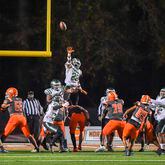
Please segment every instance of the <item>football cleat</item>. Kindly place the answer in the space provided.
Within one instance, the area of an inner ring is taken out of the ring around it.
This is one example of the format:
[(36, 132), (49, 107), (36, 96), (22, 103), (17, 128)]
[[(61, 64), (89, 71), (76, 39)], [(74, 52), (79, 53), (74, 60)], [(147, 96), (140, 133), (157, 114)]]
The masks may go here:
[(34, 149), (30, 152), (35, 153), (39, 152), (39, 148), (35, 149), (37, 148)]
[(138, 151), (140, 152), (144, 152), (144, 148), (142, 148)]
[(78, 150), (79, 149), (75, 148), (74, 147), (73, 152), (78, 152)]
[(81, 152), (82, 148), (80, 144), (78, 147), (78, 151), (79, 149)]
[(104, 152), (106, 150), (105, 146), (99, 145), (101, 146), (94, 151), (96, 152)]
[(42, 145), (42, 146), (45, 150), (49, 150), (49, 146), (45, 143), (40, 144)]
[(2, 149), (1, 151), (0, 149), (0, 153), (8, 153), (8, 151), (4, 149)]
[(159, 156), (163, 154), (165, 154), (165, 150), (164, 149), (160, 149), (160, 148), (156, 150), (157, 155), (159, 155)]
[(58, 151), (60, 152), (58, 153), (69, 152), (69, 149), (67, 148), (62, 148)]
[(113, 146), (107, 146), (107, 150), (110, 152), (114, 152), (114, 151), (112, 147)]
[(131, 156), (131, 154), (130, 150), (126, 149), (125, 152), (125, 156)]

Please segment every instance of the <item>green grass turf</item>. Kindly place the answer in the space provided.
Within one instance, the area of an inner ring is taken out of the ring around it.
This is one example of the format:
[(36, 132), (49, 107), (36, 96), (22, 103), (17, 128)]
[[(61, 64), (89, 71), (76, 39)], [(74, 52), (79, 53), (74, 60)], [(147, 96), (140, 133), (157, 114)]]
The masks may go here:
[(165, 165), (165, 155), (158, 156), (155, 152), (151, 151), (139, 152), (134, 152), (134, 155), (129, 157), (124, 156), (124, 152), (117, 151), (112, 153), (108, 152), (97, 153), (93, 152), (79, 152), (75, 153), (71, 152), (63, 153), (54, 152), (53, 154), (49, 152), (31, 153), (28, 151), (10, 151), (10, 152), (6, 154), (0, 153), (0, 165), (65, 165), (116, 165)]

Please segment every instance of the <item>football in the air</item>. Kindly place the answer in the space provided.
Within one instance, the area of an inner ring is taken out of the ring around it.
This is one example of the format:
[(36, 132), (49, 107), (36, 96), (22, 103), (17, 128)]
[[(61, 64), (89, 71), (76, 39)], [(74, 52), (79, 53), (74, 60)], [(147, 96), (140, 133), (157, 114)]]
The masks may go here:
[(62, 21), (61, 21), (59, 25), (60, 29), (64, 31), (68, 30), (67, 29), (66, 23)]

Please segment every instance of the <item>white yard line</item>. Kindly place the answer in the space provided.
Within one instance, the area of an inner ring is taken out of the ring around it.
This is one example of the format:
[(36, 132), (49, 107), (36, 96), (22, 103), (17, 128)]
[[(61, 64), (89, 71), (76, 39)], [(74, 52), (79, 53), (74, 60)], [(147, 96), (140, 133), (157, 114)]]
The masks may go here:
[(13, 162), (13, 161), (16, 162), (30, 162), (28, 161), (33, 162), (49, 162), (47, 161), (52, 162), (165, 162), (165, 160), (31, 160), (27, 159), (29, 160), (0, 160), (3, 162), (10, 162), (8, 161)]

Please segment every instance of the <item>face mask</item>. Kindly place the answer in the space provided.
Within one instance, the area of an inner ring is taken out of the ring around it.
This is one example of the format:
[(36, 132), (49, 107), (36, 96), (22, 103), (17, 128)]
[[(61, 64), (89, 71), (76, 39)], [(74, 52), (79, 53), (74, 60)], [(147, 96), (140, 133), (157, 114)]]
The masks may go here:
[(8, 99), (9, 97), (9, 95), (5, 95), (5, 99)]

